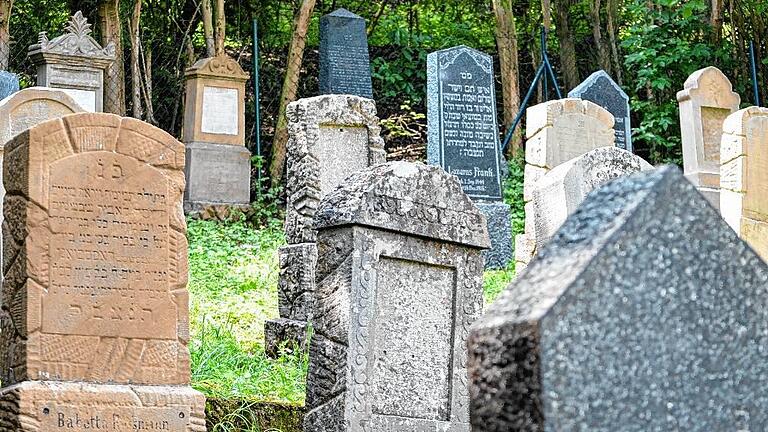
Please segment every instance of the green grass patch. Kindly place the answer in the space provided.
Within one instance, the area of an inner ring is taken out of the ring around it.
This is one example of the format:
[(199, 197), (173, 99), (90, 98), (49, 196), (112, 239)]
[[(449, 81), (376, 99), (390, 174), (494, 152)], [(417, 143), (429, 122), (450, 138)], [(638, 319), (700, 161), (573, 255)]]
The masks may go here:
[(492, 303), (496, 298), (510, 283), (514, 278), (515, 273), (514, 268), (514, 263), (510, 263), (507, 268), (496, 270), (488, 270), (484, 272), (483, 279), (484, 298), (486, 306)]

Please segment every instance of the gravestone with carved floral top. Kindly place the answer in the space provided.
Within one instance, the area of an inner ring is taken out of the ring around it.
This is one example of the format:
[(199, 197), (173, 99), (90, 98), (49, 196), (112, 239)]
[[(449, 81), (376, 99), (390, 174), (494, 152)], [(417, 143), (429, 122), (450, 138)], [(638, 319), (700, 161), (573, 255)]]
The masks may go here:
[(29, 46), (29, 57), (37, 69), (37, 85), (60, 89), (71, 96), (84, 110), (91, 112), (103, 112), (104, 90), (104, 72), (115, 60), (115, 47), (112, 42), (103, 48), (91, 35), (91, 25), (79, 10), (71, 19), (66, 28), (66, 33), (53, 39), (49, 40), (45, 32), (40, 33), (38, 44)]
[(349, 177), (321, 201), (314, 218), (317, 234), (316, 303), (307, 388), (307, 408), (304, 426), (306, 432), (469, 431), (467, 378), (465, 364), (469, 325), (482, 313), (483, 301), (482, 286), (483, 260), (481, 252), (490, 245), (484, 216), (463, 191), (458, 179), (438, 167), (405, 162), (393, 162), (368, 168)]

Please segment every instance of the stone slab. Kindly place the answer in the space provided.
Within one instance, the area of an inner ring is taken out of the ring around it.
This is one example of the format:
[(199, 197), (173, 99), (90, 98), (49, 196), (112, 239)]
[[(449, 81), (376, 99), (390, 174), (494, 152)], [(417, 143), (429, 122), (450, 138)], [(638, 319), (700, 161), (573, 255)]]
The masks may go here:
[(248, 205), (250, 201), (250, 188), (251, 154), (249, 150), (244, 147), (222, 144), (215, 144), (194, 142), (186, 144), (186, 168), (185, 173), (187, 185), (185, 192), (185, 210), (189, 212), (194, 206), (223, 204), (236, 205)]
[(485, 268), (490, 269), (497, 269), (506, 268), (513, 258), (513, 244), (510, 219), (510, 206), (503, 203), (489, 203), (479, 202), (475, 204), (484, 215), (486, 219), (492, 247), (483, 253), (485, 261)]
[(342, 8), (320, 18), (320, 45), (319, 86), (320, 94), (352, 95), (370, 99), (373, 99), (369, 53), (365, 19)]
[(612, 431), (684, 430), (689, 431), (740, 430), (764, 430), (768, 425), (768, 397), (763, 390), (768, 383), (768, 364), (764, 363), (765, 325), (768, 320), (768, 267), (731, 229), (674, 166), (611, 181), (591, 194), (518, 278), (497, 299), (473, 327), (468, 344), (472, 428), (476, 432), (517, 430)]
[(614, 116), (615, 121), (614, 125), (615, 137), (615, 142), (617, 147), (633, 153), (631, 130), (631, 123), (629, 101), (629, 97), (617, 83), (603, 69), (595, 72), (568, 93), (568, 98), (578, 98), (591, 101), (604, 108)]
[(9, 96), (19, 91), (20, 89), (18, 76), (15, 74), (4, 70), (0, 72), (0, 100), (4, 99)]
[(308, 325), (307, 321), (299, 321), (282, 318), (266, 320), (264, 325), (265, 339), (265, 354), (271, 358), (278, 358), (283, 352), (294, 353), (299, 351), (307, 353), (309, 349), (309, 344)]

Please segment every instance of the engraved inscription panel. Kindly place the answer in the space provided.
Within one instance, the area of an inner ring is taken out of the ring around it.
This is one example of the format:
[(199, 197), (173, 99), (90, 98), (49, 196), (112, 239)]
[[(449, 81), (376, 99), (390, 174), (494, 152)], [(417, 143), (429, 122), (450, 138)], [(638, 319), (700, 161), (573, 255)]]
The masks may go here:
[(95, 91), (77, 89), (63, 88), (59, 90), (61, 90), (73, 98), (78, 105), (84, 110), (88, 112), (96, 112), (96, 95)]
[(370, 76), (369, 55), (367, 45), (356, 45), (352, 42), (355, 36), (351, 35), (343, 35), (340, 45), (330, 45), (326, 53), (330, 66), (330, 75), (331, 91), (336, 94), (343, 94), (366, 95), (370, 93)]
[(44, 333), (70, 334), (132, 338), (175, 339), (177, 310), (169, 291), (169, 182), (160, 172), (129, 157), (109, 152), (93, 152), (63, 158), (51, 166), (48, 204), (51, 235), (49, 242), (49, 286), (42, 303)]
[(203, 133), (230, 135), (238, 135), (238, 125), (239, 121), (238, 110), (238, 93), (237, 89), (205, 86), (203, 90), (202, 108), (201, 129)]
[[(554, 118), (551, 130), (554, 135), (550, 141), (556, 144), (550, 165), (554, 167), (586, 153), (596, 148), (602, 147), (610, 144), (610, 136), (605, 131), (605, 127), (598, 119), (579, 113), (565, 113)], [(613, 134), (612, 129), (607, 132)]]
[(90, 407), (62, 405), (51, 403), (41, 408), (40, 417), (43, 431), (74, 431), (89, 430), (123, 432), (150, 431), (188, 432), (190, 412), (189, 407), (140, 407), (96, 406)]
[(454, 316), (454, 297), (456, 278), (454, 269), (398, 259), (382, 257), (377, 266), (376, 311), (374, 321), (374, 360), (372, 382), (372, 411), (376, 414), (444, 421), (450, 420), (450, 405)]
[(320, 171), (320, 180), (321, 198), (331, 191), (348, 176), (368, 166), (369, 140), (367, 127), (355, 127), (332, 125), (320, 125), (315, 152), (319, 162), (319, 166), (323, 167)]
[(719, 165), (720, 161), (720, 148), (724, 121), (731, 112), (730, 110), (721, 108), (702, 106), (701, 111), (702, 134), (704, 150), (704, 161), (708, 164), (715, 164)]
[(10, 136), (14, 136), (38, 124), (51, 119), (61, 117), (65, 115), (74, 113), (71, 109), (62, 103), (49, 99), (38, 99), (34, 100), (30, 100), (19, 105), (10, 113), (10, 127), (11, 131)]

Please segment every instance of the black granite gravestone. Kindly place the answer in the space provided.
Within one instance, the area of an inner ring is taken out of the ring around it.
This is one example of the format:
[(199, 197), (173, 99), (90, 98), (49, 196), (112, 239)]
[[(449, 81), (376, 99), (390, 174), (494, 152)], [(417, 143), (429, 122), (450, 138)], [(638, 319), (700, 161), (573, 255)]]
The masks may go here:
[(344, 9), (339, 9), (322, 17), (320, 21), (320, 61), (319, 88), (321, 94), (343, 94), (354, 95), (372, 99), (372, 87), (365, 19)]
[(605, 71), (601, 70), (594, 73), (568, 93), (568, 97), (581, 99), (590, 101), (604, 108), (614, 116), (615, 143), (617, 147), (633, 152), (632, 151), (629, 98), (625, 92), (618, 85)]

